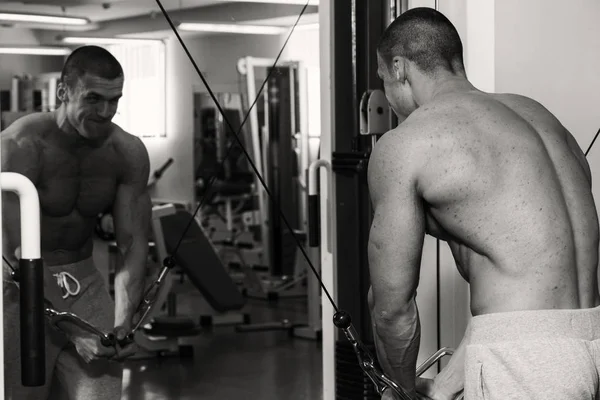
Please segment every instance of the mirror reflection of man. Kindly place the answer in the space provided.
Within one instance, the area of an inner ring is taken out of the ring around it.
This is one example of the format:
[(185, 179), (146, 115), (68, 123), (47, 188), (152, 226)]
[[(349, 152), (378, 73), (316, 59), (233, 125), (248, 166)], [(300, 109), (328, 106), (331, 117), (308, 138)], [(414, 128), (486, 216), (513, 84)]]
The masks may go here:
[[(124, 78), (120, 63), (105, 49), (94, 46), (85, 46), (74, 50), (65, 62), (57, 94), (62, 103), (55, 112), (29, 114), (17, 120), (2, 133), (2, 172), (17, 172), (30, 179), (38, 190), (41, 208), (41, 241), (44, 266), (46, 298), (60, 311), (71, 311), (106, 332), (114, 331), (118, 338), (123, 338), (132, 327), (134, 314), (141, 300), (144, 284), (151, 205), (146, 189), (149, 175), (148, 153), (140, 139), (124, 131), (112, 122), (122, 93)], [(120, 362), (136, 352), (135, 344), (104, 348), (97, 337), (62, 322), (60, 331), (50, 327), (46, 328), (46, 385), (42, 387), (23, 387), (20, 382), (19, 309), (19, 289), (13, 284), (4, 266), (5, 394), (9, 400), (47, 399), (53, 379), (58, 382), (71, 399), (110, 400), (121, 399), (122, 367)], [(111, 299), (106, 285), (93, 260), (93, 234), (97, 214), (112, 208), (117, 245), (124, 263), (116, 272), (114, 284), (115, 302)], [(3, 253), (13, 266), (18, 265), (18, 247), (20, 243), (20, 216), (18, 200), (14, 194), (3, 193)]]

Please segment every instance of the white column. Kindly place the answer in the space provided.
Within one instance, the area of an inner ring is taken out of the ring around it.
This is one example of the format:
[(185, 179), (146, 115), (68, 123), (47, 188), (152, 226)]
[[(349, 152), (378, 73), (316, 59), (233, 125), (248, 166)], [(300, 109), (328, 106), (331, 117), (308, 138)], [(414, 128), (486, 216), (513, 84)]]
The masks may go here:
[[(319, 49), (320, 53), (321, 113), (320, 158), (331, 163), (333, 134), (332, 107), (333, 96), (332, 92), (333, 48), (331, 44), (334, 15), (334, 6), (332, 0), (321, 0), (319, 5), (320, 43)], [(333, 299), (337, 302), (336, 277), (337, 266), (333, 257), (336, 246), (336, 218), (332, 204), (335, 204), (333, 198), (335, 190), (322, 190), (332, 183), (324, 172), (320, 175), (321, 185), (320, 197), (321, 207), (321, 273), (323, 283), (330, 293)], [(338, 332), (333, 323), (334, 309), (326, 295), (322, 292), (322, 321), (323, 377), (323, 400), (335, 400), (335, 345)]]

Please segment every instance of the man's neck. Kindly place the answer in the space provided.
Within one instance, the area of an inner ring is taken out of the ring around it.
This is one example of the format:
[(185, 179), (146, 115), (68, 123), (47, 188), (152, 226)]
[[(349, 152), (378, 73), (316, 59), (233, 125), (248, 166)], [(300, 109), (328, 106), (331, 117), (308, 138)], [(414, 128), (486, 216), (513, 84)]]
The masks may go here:
[(458, 75), (445, 75), (432, 80), (422, 89), (424, 94), (418, 103), (422, 105), (433, 101), (440, 97), (450, 94), (455, 94), (468, 92), (477, 90), (464, 76)]
[(68, 120), (65, 107), (66, 106), (62, 105), (54, 112), (54, 117), (58, 130), (58, 138), (61, 144), (65, 144), (75, 146), (83, 141), (78, 132), (71, 124)]

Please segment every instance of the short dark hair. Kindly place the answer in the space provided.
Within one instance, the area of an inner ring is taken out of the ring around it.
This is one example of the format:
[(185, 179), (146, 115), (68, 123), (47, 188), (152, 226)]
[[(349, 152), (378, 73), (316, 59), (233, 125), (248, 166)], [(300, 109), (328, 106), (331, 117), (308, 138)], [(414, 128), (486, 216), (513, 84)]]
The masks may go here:
[(80, 78), (87, 74), (93, 75), (105, 79), (113, 80), (124, 75), (122, 67), (116, 58), (108, 51), (102, 47), (89, 45), (91, 46), (83, 46), (76, 49), (69, 55), (63, 67), (61, 75), (61, 81), (69, 87), (74, 87)]
[(395, 19), (384, 32), (381, 38), (377, 49), (379, 54), (389, 67), (395, 56), (401, 56), (415, 63), (424, 73), (431, 74), (440, 68), (455, 73), (464, 72), (463, 47), (459, 34), (453, 24), (441, 13), (431, 8), (420, 7), (408, 10)]

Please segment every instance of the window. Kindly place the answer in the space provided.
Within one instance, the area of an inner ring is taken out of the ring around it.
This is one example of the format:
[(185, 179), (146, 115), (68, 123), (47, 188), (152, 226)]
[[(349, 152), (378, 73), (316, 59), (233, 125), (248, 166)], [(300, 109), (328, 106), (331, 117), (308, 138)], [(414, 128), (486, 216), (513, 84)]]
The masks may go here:
[(129, 133), (141, 137), (166, 137), (166, 104), (165, 100), (166, 84), (166, 70), (165, 43), (158, 41), (150, 41), (146, 43), (135, 42), (123, 44), (113, 44), (104, 46), (121, 63), (125, 76), (123, 96), (120, 100), (117, 114), (112, 121)]

